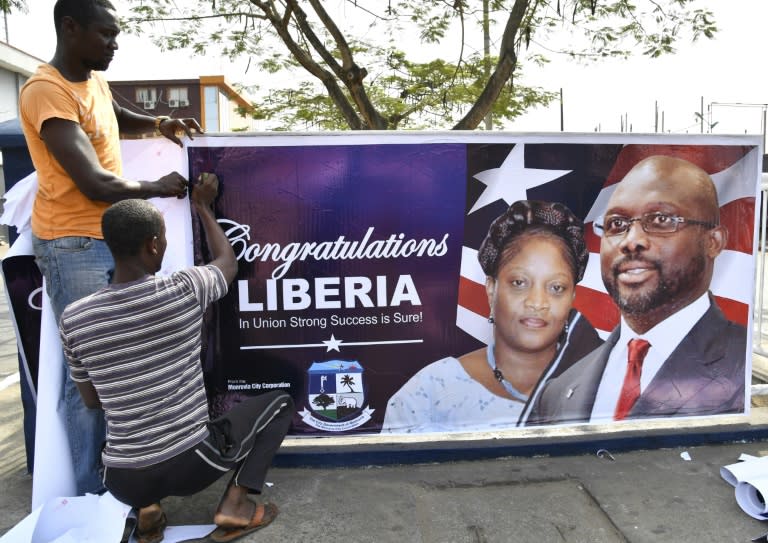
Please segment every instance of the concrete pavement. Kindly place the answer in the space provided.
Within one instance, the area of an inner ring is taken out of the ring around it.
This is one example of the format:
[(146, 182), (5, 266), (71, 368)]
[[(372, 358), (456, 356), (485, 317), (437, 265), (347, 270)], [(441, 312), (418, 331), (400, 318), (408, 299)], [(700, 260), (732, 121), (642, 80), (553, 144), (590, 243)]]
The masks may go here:
[[(245, 542), (272, 541), (304, 543), (413, 542), (417, 543), (488, 542), (687, 542), (692, 541), (745, 542), (768, 531), (768, 524), (753, 520), (738, 508), (733, 489), (719, 477), (719, 467), (736, 462), (742, 451), (757, 456), (768, 455), (768, 408), (755, 408), (747, 421), (742, 417), (722, 417), (708, 422), (670, 421), (641, 426), (632, 424), (434, 436), (430, 439), (369, 436), (287, 440), (267, 478), (272, 484), (262, 496), (278, 504), (282, 512), (274, 524), (241, 540)], [(3, 293), (0, 297), (0, 501), (0, 537), (30, 512), (32, 478), (26, 471), (19, 386), (13, 377), (17, 370), (15, 341)], [(170, 524), (209, 524), (225, 480), (191, 498), (170, 498), (164, 502)], [(679, 453), (688, 451), (693, 460), (684, 462)], [(599, 447), (607, 449), (611, 455), (595, 455)]]

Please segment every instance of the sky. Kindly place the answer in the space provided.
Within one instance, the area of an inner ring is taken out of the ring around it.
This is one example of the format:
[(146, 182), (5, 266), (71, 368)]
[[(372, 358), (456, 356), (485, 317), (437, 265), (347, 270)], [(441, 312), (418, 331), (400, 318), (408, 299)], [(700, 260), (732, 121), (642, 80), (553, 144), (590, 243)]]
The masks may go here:
[[(698, 4), (713, 11), (719, 30), (715, 39), (678, 43), (678, 53), (655, 59), (639, 56), (626, 60), (612, 60), (589, 64), (579, 64), (564, 56), (549, 56), (552, 61), (543, 68), (526, 68), (524, 83), (557, 92), (562, 88), (564, 129), (573, 132), (618, 132), (622, 130), (622, 118), (626, 119), (626, 129), (638, 133), (655, 132), (655, 109), (659, 110), (659, 130), (663, 118), (665, 131), (675, 133), (699, 133), (702, 127), (695, 115), (702, 107), (706, 118), (715, 124), (710, 132), (721, 134), (759, 134), (762, 130), (764, 104), (768, 104), (768, 74), (763, 60), (768, 49), (768, 33), (763, 29), (768, 18), (768, 0), (700, 0)], [(160, 52), (148, 39), (122, 34), (119, 40), (120, 49), (107, 73), (110, 80), (186, 78), (223, 74), (230, 83), (264, 84), (264, 77), (252, 67), (246, 71), (246, 60), (234, 62), (211, 55), (198, 57), (186, 52)], [(8, 19), (9, 44), (49, 61), (56, 45), (52, 27), (52, 7), (56, 0), (32, 0), (27, 15), (11, 15)], [(547, 108), (536, 108), (504, 127), (508, 130), (522, 132), (560, 131), (560, 105), (557, 101)]]
[[(768, 75), (764, 61), (768, 48), (768, 34), (765, 30), (765, 23), (768, 19), (768, 3), (764, 0), (707, 0), (700, 3), (714, 12), (719, 31), (714, 40), (700, 40), (695, 43), (680, 43), (676, 54), (654, 59), (638, 56), (628, 60), (612, 60), (586, 66), (563, 60), (525, 79), (530, 84), (537, 84), (554, 91), (563, 87), (565, 130), (590, 132), (599, 126), (602, 131), (620, 132), (622, 115), (626, 114), (634, 132), (655, 132), (655, 103), (664, 112), (665, 130), (677, 133), (700, 132), (701, 127), (694, 113), (700, 111), (703, 96), (705, 117), (712, 103), (712, 123), (717, 122), (713, 133), (761, 133), (762, 107), (734, 107), (721, 104), (768, 104)], [(558, 129), (560, 120), (559, 103), (545, 110), (533, 111), (520, 121), (518, 130), (530, 130), (537, 126)]]

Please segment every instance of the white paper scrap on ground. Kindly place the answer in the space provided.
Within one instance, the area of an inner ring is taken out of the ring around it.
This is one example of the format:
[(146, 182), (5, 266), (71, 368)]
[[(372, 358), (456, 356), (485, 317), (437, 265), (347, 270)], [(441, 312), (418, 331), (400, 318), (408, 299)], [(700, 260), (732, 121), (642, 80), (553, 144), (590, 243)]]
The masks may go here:
[(750, 516), (758, 520), (768, 520), (768, 508), (762, 496), (768, 495), (768, 474), (764, 475), (765, 476), (752, 478), (747, 482), (741, 482), (736, 485), (735, 492), (737, 502), (744, 512)]
[(737, 503), (746, 514), (758, 520), (768, 520), (768, 507), (763, 496), (768, 496), (768, 457), (747, 457), (744, 461), (722, 467), (720, 471), (721, 477), (735, 488), (735, 495)]
[[(211, 533), (216, 527), (216, 525), (210, 525), (176, 526), (169, 526), (165, 529), (162, 543), (175, 543), (192, 540), (202, 539)], [(130, 543), (136, 543), (135, 533), (131, 536)]]
[(687, 451), (683, 451), (685, 452), (680, 453), (680, 457), (685, 461), (691, 461), (692, 459), (690, 455)]
[(119, 542), (122, 536), (126, 518), (131, 508), (119, 502), (111, 494), (107, 493), (101, 496), (91, 495), (75, 497), (62, 497), (51, 499), (36, 509), (0, 539), (0, 543), (100, 543)]
[(768, 475), (768, 456), (764, 457), (750, 457), (750, 459), (723, 467), (720, 470), (721, 477), (734, 487), (740, 482), (745, 482), (752, 478), (764, 475)]
[[(60, 497), (49, 500), (32, 512), (0, 539), (0, 543), (119, 543), (122, 537), (126, 520), (131, 512), (130, 506), (122, 504), (108, 492), (101, 496), (91, 495), (75, 497)], [(197, 525), (193, 526), (168, 526), (165, 531), (164, 543), (174, 543), (203, 538), (215, 529), (216, 525)], [(135, 536), (131, 536), (131, 541), (136, 542)]]

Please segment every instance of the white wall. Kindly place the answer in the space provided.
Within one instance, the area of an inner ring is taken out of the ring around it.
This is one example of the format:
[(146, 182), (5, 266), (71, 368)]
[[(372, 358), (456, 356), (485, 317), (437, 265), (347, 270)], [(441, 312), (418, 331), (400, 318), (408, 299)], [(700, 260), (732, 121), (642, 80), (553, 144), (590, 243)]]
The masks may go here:
[(21, 75), (0, 67), (0, 122), (18, 117), (18, 94), (21, 87), (27, 78)]
[(42, 60), (5, 43), (0, 43), (0, 122), (18, 117), (18, 98), (19, 92), (24, 83), (35, 71), (38, 65), (43, 64)]

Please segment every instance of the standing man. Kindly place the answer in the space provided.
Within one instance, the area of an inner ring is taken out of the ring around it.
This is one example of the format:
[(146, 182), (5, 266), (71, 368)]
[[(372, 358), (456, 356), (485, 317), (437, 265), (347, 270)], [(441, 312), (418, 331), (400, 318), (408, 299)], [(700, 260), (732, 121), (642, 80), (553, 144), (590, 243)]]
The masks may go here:
[(294, 411), (291, 396), (278, 390), (244, 400), (219, 419), (210, 421), (200, 358), (202, 320), (207, 307), (225, 295), (237, 272), (237, 262), (228, 239), (216, 221), (212, 208), (219, 184), (215, 175), (202, 173), (190, 196), (201, 222), (213, 259), (208, 265), (188, 268), (164, 277), (154, 276), (160, 268), (167, 245), (163, 216), (151, 203), (136, 198), (114, 203), (103, 215), (102, 228), (106, 242), (115, 260), (114, 280), (110, 285), (68, 306), (61, 317), (60, 328), (64, 350), (73, 378), (88, 408), (103, 407), (108, 428), (103, 460), (105, 466), (104, 483), (118, 500), (139, 509), (137, 528), (138, 543), (156, 543), (162, 540), (166, 521), (159, 501), (168, 496), (187, 496), (204, 489), (230, 470), (235, 470), (213, 518), (218, 527), (210, 536), (213, 541), (231, 541), (270, 524), (278, 512), (272, 503), (256, 504), (247, 498), (248, 493), (260, 493), (271, 461), (287, 432)]
[[(102, 214), (110, 203), (127, 198), (182, 197), (186, 194), (187, 180), (174, 171), (153, 182), (127, 180), (122, 177), (119, 133), (144, 133), (156, 130), (181, 146), (175, 132), (182, 129), (191, 137), (192, 130), (201, 130), (194, 119), (174, 120), (135, 114), (119, 106), (112, 98), (107, 82), (99, 72), (107, 69), (117, 48), (116, 38), (120, 31), (113, 5), (107, 0), (58, 0), (54, 8), (57, 45), (53, 59), (39, 68), (22, 89), (20, 97), (21, 124), (38, 177), (38, 188), (32, 212), (33, 249), (43, 276), (57, 322), (66, 305), (106, 285), (112, 273), (113, 260), (102, 238), (100, 223)], [(64, 411), (78, 494), (102, 491), (99, 457), (105, 433), (103, 412), (86, 410), (74, 385), (67, 374), (60, 402)]]
[(727, 230), (719, 222), (719, 208), (715, 186), (708, 174), (690, 162), (667, 156), (652, 156), (641, 161), (627, 174), (610, 197), (605, 215), (595, 221), (595, 228), (602, 231), (600, 256), (603, 283), (621, 311), (621, 322), (603, 345), (546, 385), (539, 398), (533, 418), (540, 423), (602, 422), (632, 418), (708, 415), (743, 412), (745, 399), (746, 328), (724, 318), (708, 290), (712, 278), (715, 259), (727, 245)]

